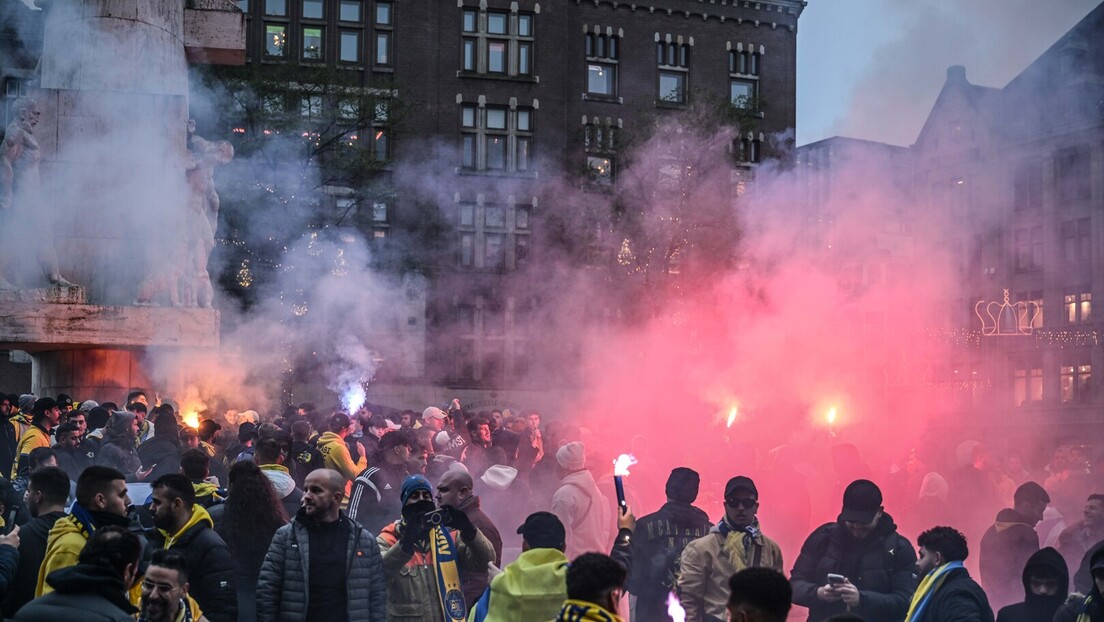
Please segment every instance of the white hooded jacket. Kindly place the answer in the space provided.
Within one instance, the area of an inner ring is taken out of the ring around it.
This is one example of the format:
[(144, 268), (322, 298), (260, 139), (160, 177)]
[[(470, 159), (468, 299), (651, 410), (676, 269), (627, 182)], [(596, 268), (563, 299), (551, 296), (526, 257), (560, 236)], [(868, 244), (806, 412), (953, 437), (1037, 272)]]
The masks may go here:
[(567, 535), (566, 552), (568, 559), (573, 559), (584, 552), (595, 552), (608, 553), (616, 533), (611, 507), (607, 499), (598, 488), (591, 472), (585, 469), (568, 474), (562, 479), (560, 487), (553, 495), (551, 510), (563, 523)]

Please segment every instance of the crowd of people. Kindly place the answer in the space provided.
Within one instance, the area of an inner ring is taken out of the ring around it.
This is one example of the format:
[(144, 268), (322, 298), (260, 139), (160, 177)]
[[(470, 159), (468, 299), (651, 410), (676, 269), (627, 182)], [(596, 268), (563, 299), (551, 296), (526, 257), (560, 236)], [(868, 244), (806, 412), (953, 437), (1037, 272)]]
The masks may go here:
[[(992, 455), (977, 442), (960, 445), (958, 467), (947, 479), (913, 459), (901, 473), (865, 473), (853, 447), (832, 451), (839, 480), (834, 521), (803, 531), (799, 549), (759, 517), (777, 503), (791, 517), (792, 498), (759, 494), (764, 484), (776, 491), (782, 468), (767, 475), (742, 466), (716, 487), (685, 465), (668, 471), (659, 509), (638, 519), (632, 510), (648, 493), (629, 484), (627, 499), (617, 499), (609, 468), (570, 424), (546, 424), (535, 411), (520, 417), (508, 411), (465, 412), (458, 403), (385, 414), (317, 409), (309, 402), (268, 417), (249, 410), (229, 420), (202, 419), (195, 428), (183, 424), (173, 400), (152, 400), (135, 390), (120, 403), (0, 394), (0, 612), (6, 620), (42, 620), (437, 622), (677, 620), (680, 609), (688, 622), (777, 622), (805, 614), (809, 622), (1104, 622), (1104, 487), (1081, 449), (1062, 448), (1038, 478), (1010, 459), (994, 470)], [(700, 494), (722, 500), (717, 517), (696, 506)], [(900, 523), (885, 508), (901, 503)]]

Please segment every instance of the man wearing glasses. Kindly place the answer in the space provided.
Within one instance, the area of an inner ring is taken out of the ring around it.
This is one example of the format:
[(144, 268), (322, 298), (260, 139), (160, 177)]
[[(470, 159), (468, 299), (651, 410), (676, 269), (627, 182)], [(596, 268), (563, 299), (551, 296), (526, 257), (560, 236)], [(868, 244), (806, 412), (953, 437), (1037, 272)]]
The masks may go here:
[(729, 592), (728, 579), (737, 572), (752, 567), (766, 567), (780, 572), (784, 566), (779, 544), (762, 534), (757, 516), (759, 505), (757, 488), (752, 480), (745, 476), (737, 476), (729, 480), (725, 487), (724, 496), (725, 514), (706, 536), (690, 542), (682, 553), (677, 584), (679, 596), (686, 613), (686, 622), (707, 622), (725, 620)]

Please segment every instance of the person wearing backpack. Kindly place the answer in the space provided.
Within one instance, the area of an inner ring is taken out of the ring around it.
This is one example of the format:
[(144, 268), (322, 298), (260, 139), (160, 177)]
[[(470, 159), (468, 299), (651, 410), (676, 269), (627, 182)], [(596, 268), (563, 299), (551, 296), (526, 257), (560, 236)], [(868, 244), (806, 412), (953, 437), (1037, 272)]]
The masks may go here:
[[(762, 567), (781, 572), (783, 567), (782, 553), (778, 544), (763, 534), (757, 516), (759, 501), (758, 492), (753, 480), (745, 476), (735, 476), (727, 482), (724, 492), (725, 515), (707, 534), (687, 544), (680, 558), (676, 585), (679, 597), (686, 612), (686, 622), (720, 622), (726, 619), (729, 591), (729, 577), (746, 568)], [(637, 560), (641, 567), (646, 565), (645, 560)]]

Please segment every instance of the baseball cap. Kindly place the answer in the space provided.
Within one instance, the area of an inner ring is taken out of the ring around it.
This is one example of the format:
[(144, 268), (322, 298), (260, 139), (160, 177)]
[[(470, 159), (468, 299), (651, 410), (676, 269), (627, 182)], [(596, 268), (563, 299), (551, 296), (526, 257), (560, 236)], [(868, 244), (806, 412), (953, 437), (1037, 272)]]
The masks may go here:
[(839, 517), (843, 521), (865, 524), (872, 522), (882, 506), (883, 499), (882, 494), (877, 485), (868, 480), (860, 479), (849, 484), (845, 490), (843, 498), (843, 509)]
[(725, 486), (724, 498), (729, 499), (737, 492), (741, 490), (752, 493), (757, 499), (759, 495), (756, 486), (751, 478), (744, 476), (737, 476), (730, 479)]
[(447, 416), (445, 412), (441, 409), (437, 407), (431, 406), (425, 409), (422, 414), (422, 420), (429, 418), (438, 419), (445, 419)]
[(1091, 556), (1089, 568), (1090, 572), (1094, 572), (1098, 570), (1104, 570), (1104, 547), (1098, 550)]
[(563, 550), (566, 540), (565, 529), (560, 519), (550, 512), (541, 511), (529, 515), (521, 526), (517, 529), (517, 533), (521, 535), (531, 548), (550, 548)]
[(69, 395), (62, 393), (57, 396), (56, 401), (59, 407), (64, 408), (69, 407), (73, 405), (73, 401)]
[(241, 424), (238, 429), (238, 441), (244, 443), (251, 439), (257, 440), (256, 425), (248, 421)]

